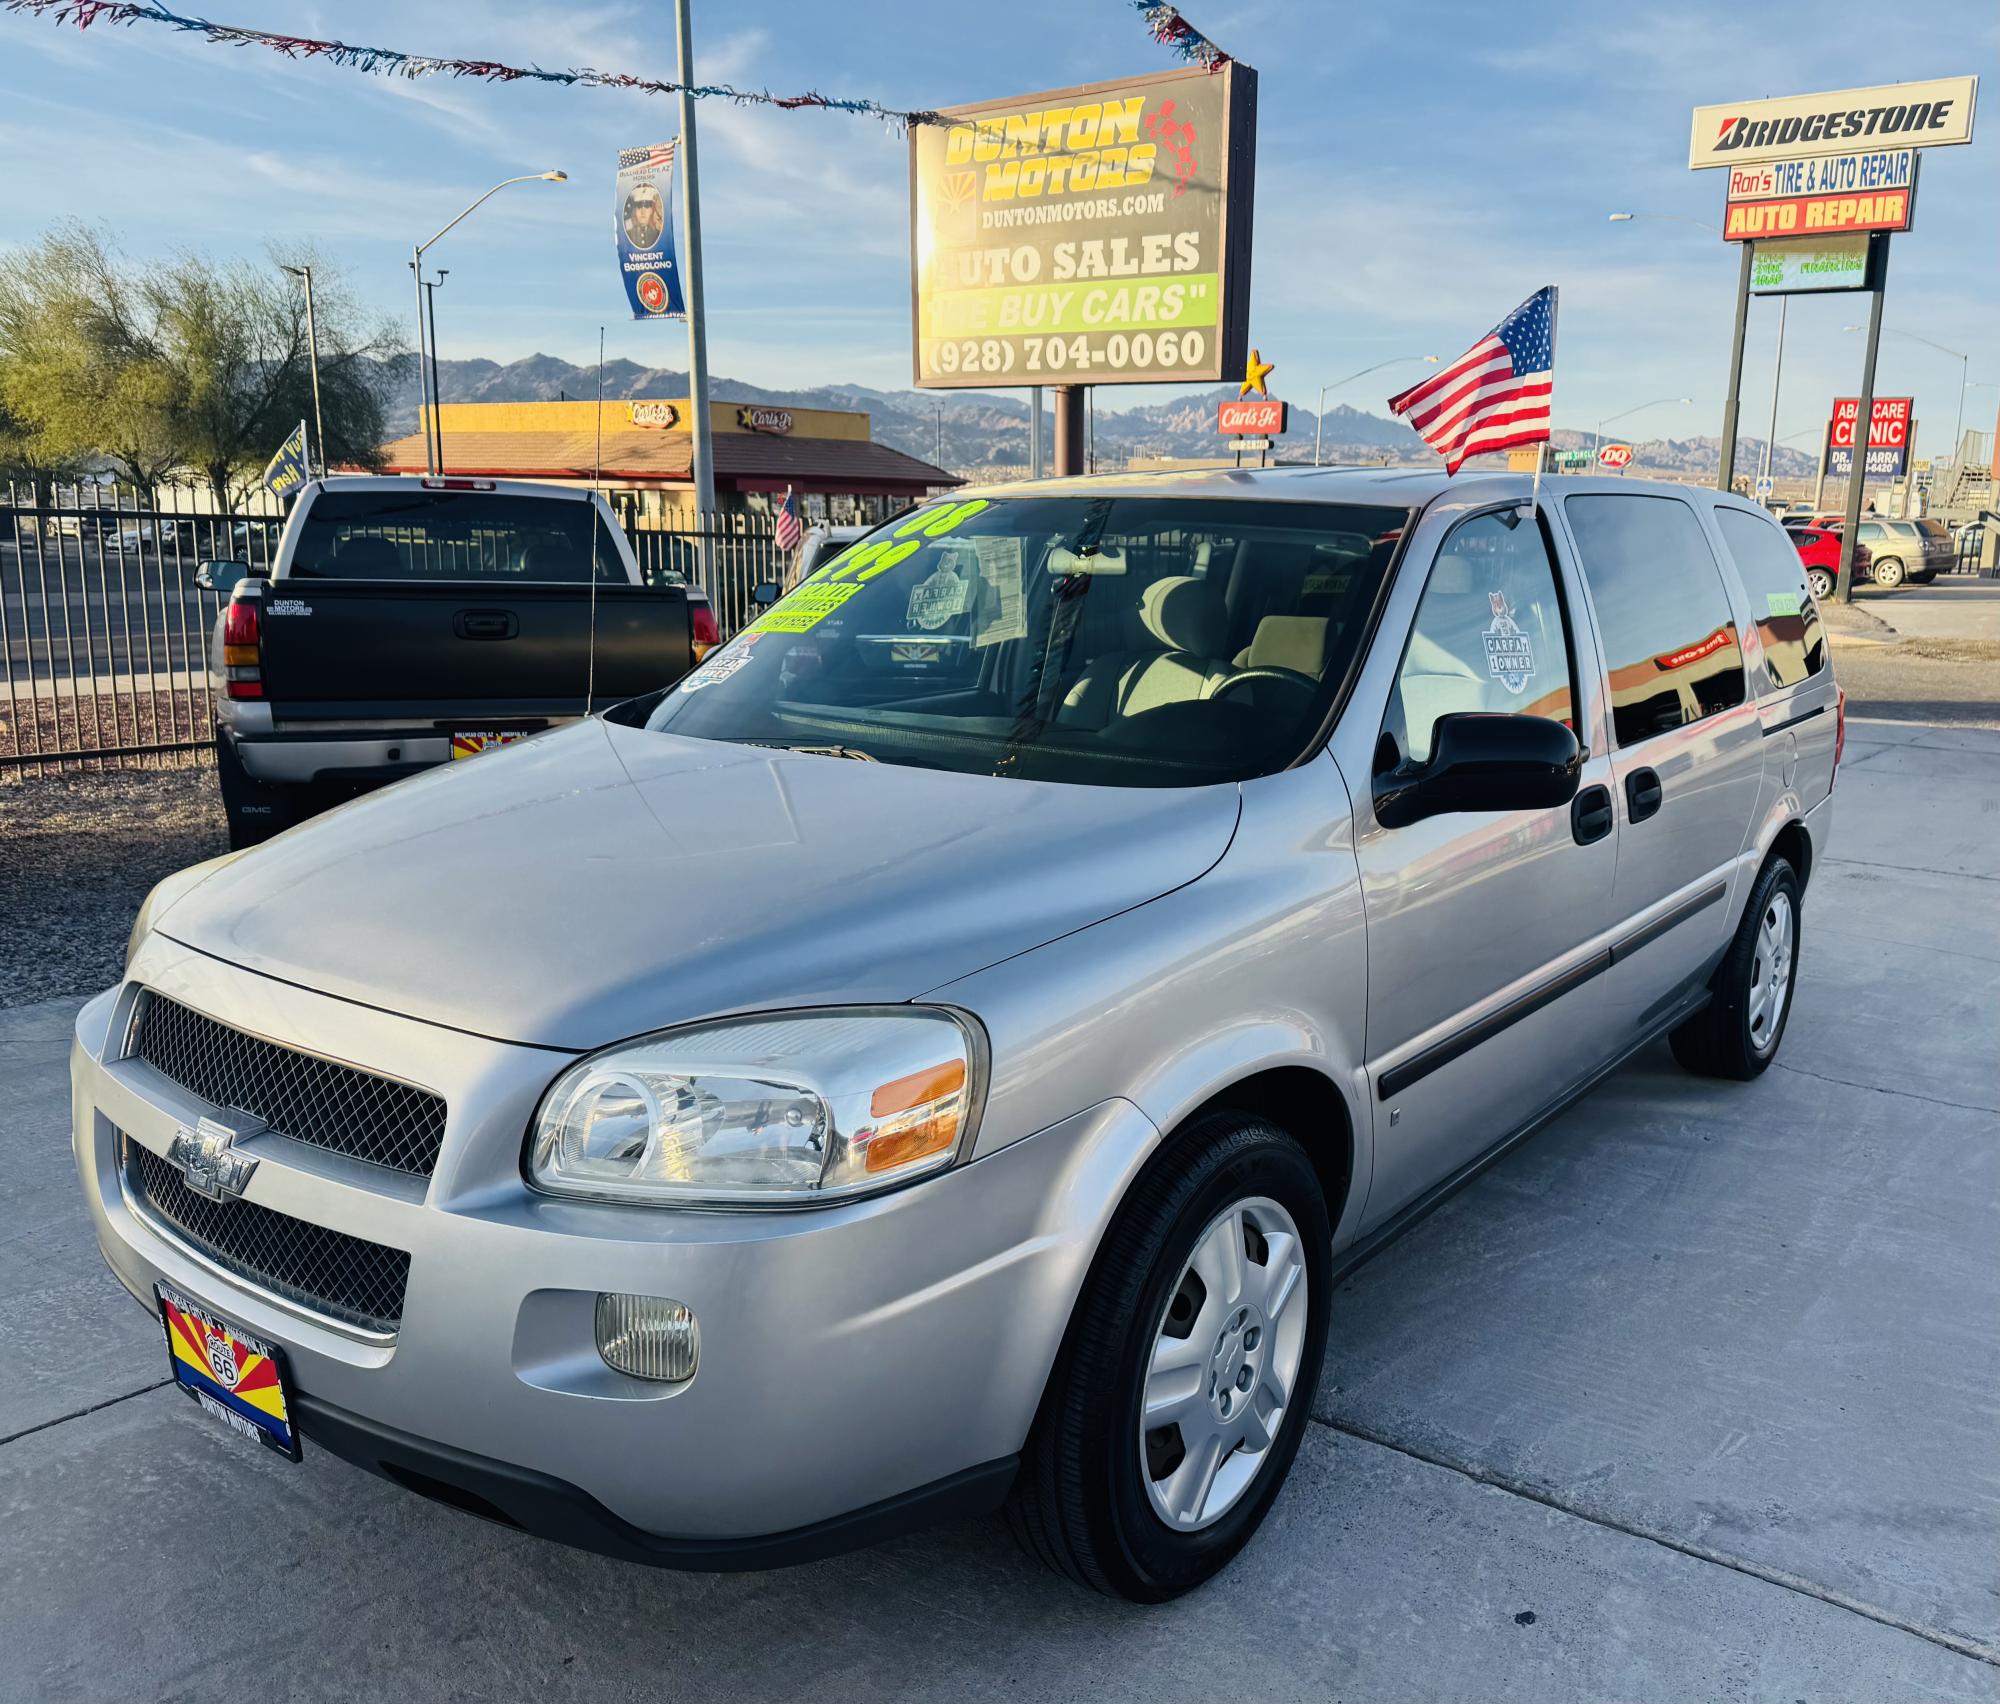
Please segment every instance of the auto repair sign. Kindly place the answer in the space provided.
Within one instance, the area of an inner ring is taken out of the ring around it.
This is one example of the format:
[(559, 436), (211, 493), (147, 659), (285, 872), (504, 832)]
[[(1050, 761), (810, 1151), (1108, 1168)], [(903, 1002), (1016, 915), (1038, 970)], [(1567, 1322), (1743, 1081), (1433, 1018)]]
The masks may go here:
[[(1913, 405), (1911, 397), (1876, 397), (1872, 403), (1867, 455), (1867, 476), (1899, 478), (1905, 470)], [(1828, 473), (1838, 478), (1852, 475), (1852, 455), (1859, 412), (1859, 398), (1837, 398), (1829, 425)]]
[(1724, 234), (1726, 241), (1908, 230), (1912, 221), (1918, 152), (1913, 148), (1735, 165), (1729, 168)]
[(1797, 159), (1854, 147), (1928, 147), (1968, 143), (1972, 137), (1977, 77), (1968, 76), (1833, 92), (1704, 106), (1693, 109), (1688, 167), (1693, 170), (1728, 167), (1751, 162)]

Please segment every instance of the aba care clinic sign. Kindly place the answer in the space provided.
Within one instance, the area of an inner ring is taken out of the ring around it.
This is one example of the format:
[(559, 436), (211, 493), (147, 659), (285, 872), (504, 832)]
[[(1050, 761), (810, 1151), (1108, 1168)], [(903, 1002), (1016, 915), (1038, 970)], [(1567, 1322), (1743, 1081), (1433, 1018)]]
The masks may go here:
[[(1907, 397), (1875, 397), (1872, 402), (1865, 473), (1871, 477), (1901, 477), (1905, 470), (1914, 399)], [(1828, 474), (1837, 477), (1849, 477), (1852, 470), (1852, 455), (1859, 410), (1859, 399), (1855, 397), (1836, 398), (1829, 426)]]
[(1240, 372), (1245, 358), (1254, 168), (1255, 71), (1232, 62), (1215, 73), (1196, 68), (946, 109), (943, 123), (911, 127), (914, 383), (929, 388), (1217, 380)]

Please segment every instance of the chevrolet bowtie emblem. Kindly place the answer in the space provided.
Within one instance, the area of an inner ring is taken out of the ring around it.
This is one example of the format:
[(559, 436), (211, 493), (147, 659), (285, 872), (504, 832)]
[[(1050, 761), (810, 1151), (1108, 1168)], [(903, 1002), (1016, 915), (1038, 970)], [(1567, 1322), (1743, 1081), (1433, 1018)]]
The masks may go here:
[(168, 1161), (182, 1172), (189, 1190), (213, 1201), (240, 1198), (259, 1162), (234, 1151), (234, 1144), (265, 1129), (265, 1122), (241, 1114), (245, 1121), (235, 1127), (204, 1116), (192, 1130), (183, 1125), (177, 1128), (167, 1154)]

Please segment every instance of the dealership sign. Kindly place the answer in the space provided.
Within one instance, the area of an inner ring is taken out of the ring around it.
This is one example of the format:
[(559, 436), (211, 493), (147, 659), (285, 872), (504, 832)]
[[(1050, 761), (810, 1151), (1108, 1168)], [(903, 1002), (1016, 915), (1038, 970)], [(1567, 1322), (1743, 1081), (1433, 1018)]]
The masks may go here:
[(1635, 452), (1633, 445), (1623, 443), (1607, 443), (1597, 451), (1597, 460), (1602, 467), (1613, 470), (1622, 470), (1632, 462)]
[(1257, 74), (1232, 62), (1213, 72), (1197, 68), (947, 109), (942, 122), (911, 127), (914, 383), (929, 388), (1215, 380), (1241, 371), (1246, 344)]
[[(1909, 397), (1873, 398), (1868, 440), (1866, 473), (1871, 477), (1900, 477), (1905, 470), (1914, 400)], [(1837, 398), (1829, 425), (1828, 473), (1835, 477), (1851, 476), (1853, 447), (1859, 412), (1859, 398)]]
[(1288, 428), (1288, 404), (1282, 400), (1263, 398), (1222, 400), (1218, 407), (1218, 433), (1225, 435), (1282, 435)]
[(1967, 76), (1826, 93), (1698, 107), (1692, 115), (1689, 169), (1728, 167), (1755, 161), (1793, 160), (1852, 147), (1917, 148), (1968, 143), (1971, 139), (1978, 78)]
[(1864, 234), (1758, 242), (1752, 245), (1752, 290), (1758, 294), (1783, 294), (1867, 288), (1869, 236)]

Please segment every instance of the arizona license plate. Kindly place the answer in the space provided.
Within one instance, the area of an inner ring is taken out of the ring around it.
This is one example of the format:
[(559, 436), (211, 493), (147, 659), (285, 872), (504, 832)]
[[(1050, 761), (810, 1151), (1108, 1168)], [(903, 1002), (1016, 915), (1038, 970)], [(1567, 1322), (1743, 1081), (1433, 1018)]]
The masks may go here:
[(515, 742), (526, 736), (521, 731), (458, 731), (451, 736), (450, 756), (454, 760), (471, 757), (487, 749)]
[(298, 1462), (303, 1451), (290, 1415), (288, 1383), (282, 1350), (251, 1335), (165, 1285), (156, 1283), (155, 1288), (175, 1382), (205, 1410), (239, 1435), (258, 1441)]

